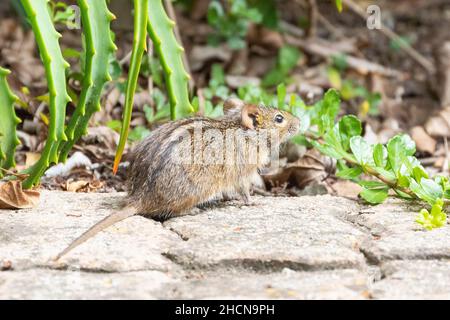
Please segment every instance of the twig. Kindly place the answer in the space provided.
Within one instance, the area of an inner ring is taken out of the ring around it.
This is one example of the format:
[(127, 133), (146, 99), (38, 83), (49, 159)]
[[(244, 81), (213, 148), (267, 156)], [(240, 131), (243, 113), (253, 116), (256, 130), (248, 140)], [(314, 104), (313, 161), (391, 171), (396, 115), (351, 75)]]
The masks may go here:
[(119, 61), (119, 65), (122, 66), (126, 63), (128, 63), (130, 60), (132, 53), (132, 51), (130, 51)]
[(45, 102), (41, 102), (36, 111), (34, 115), (33, 120), (34, 123), (38, 123), (40, 120), (40, 115), (44, 109), (46, 105), (46, 103)]
[(308, 4), (309, 14), (309, 26), (307, 30), (307, 37), (312, 38), (316, 37), (318, 15), (318, 10), (316, 0), (307, 0)]
[(304, 30), (297, 27), (285, 21), (280, 21), (280, 27), (283, 31), (292, 35), (293, 36), (301, 38), (305, 36), (305, 34)]
[[(430, 74), (432, 75), (436, 73), (436, 69), (432, 62), (431, 62), (425, 57), (406, 42), (402, 41), (401, 37), (394, 32), (381, 22), (381, 27), (380, 32), (387, 36), (390, 40), (399, 42), (401, 48), (414, 60), (421, 66)], [(343, 0), (343, 3), (347, 6), (353, 11), (357, 14), (364, 19), (367, 19), (368, 15), (361, 7), (352, 0)]]
[[(328, 19), (321, 14), (317, 5), (317, 0), (308, 0), (308, 2), (310, 1), (314, 1), (313, 7), (309, 6), (310, 11), (312, 9), (315, 11), (310, 13), (310, 25), (313, 24), (314, 26), (314, 30), (310, 30), (310, 29), (307, 31), (313, 31), (314, 36), (316, 35), (317, 31), (317, 22), (320, 22), (327, 31), (335, 35), (336, 38), (340, 38), (343, 36), (343, 32), (339, 29), (332, 25)], [(297, 3), (304, 9), (305, 9), (305, 5), (303, 1), (304, 0), (296, 0)], [(308, 37), (311, 37), (311, 34), (308, 34)], [(303, 32), (302, 35), (298, 35), (303, 37)], [(283, 21), (281, 21), (281, 24), (283, 24)], [(288, 27), (290, 26), (285, 26)]]
[[(29, 176), (29, 174), (23, 174), (19, 172), (17, 172), (17, 173), (7, 169), (3, 168), (0, 167), (0, 171), (2, 171), (6, 173), (7, 175), (12, 176), (13, 176), (20, 179), (21, 180), (23, 180)], [(5, 179), (8, 180), (10, 179)]]
[[(166, 7), (169, 18), (175, 21), (175, 25), (174, 30), (175, 36), (179, 44), (183, 47), (184, 47), (182, 41), (179, 30), (176, 15), (171, 0), (165, 0), (164, 2)], [(187, 73), (191, 75), (190, 67), (189, 62), (187, 58), (186, 52), (184, 50), (182, 57), (184, 66), (185, 66)], [(195, 85), (192, 75), (189, 79), (189, 90), (192, 94)]]
[(318, 11), (317, 12), (317, 18), (320, 23), (331, 33), (334, 34), (336, 38), (342, 38), (343, 36), (343, 32), (339, 29), (332, 25), (330, 21)]
[[(405, 78), (405, 74), (397, 70), (385, 67), (376, 63), (371, 62), (367, 60), (359, 58), (346, 54), (346, 61), (348, 66), (354, 69), (364, 75), (371, 73), (374, 73), (389, 77), (393, 77), (401, 79)], [(286, 42), (292, 45), (297, 46), (306, 51), (312, 54), (318, 55), (327, 58), (331, 58), (343, 54), (341, 51), (332, 48), (331, 45), (329, 46), (322, 45), (316, 41), (304, 40), (294, 37), (288, 35), (284, 35)], [(285, 30), (286, 32), (291, 33), (290, 30)]]
[(425, 158), (422, 158), (419, 160), (422, 166), (429, 166), (434, 164), (439, 158), (440, 157), (429, 157)]

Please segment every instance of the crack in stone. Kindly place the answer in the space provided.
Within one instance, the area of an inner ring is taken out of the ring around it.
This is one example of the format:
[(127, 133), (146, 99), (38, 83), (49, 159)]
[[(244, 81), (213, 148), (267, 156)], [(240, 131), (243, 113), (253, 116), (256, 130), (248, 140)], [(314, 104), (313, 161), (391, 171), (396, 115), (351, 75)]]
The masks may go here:
[(34, 270), (61, 271), (59, 272), (80, 272), (98, 274), (124, 274), (136, 272), (141, 272), (154, 271), (158, 272), (167, 273), (168, 269), (156, 268), (143, 268), (127, 270), (120, 271), (118, 270), (113, 270), (101, 268), (77, 267), (72, 266), (73, 265), (61, 265), (63, 266), (54, 267), (46, 265), (34, 265), (26, 268), (14, 269), (14, 268), (7, 270), (1, 272), (24, 272)]
[(360, 269), (360, 265), (357, 263), (346, 263), (340, 264), (331, 263), (311, 264), (307, 262), (296, 261), (276, 260), (273, 259), (269, 260), (246, 258), (228, 259), (223, 259), (217, 262), (206, 263), (200, 263), (191, 260), (187, 261), (175, 254), (169, 253), (162, 253), (162, 255), (174, 263), (182, 267), (186, 271), (194, 271), (198, 270), (203, 271), (217, 271), (227, 269), (239, 269), (264, 274), (269, 274), (273, 272), (279, 272), (286, 268), (296, 271), (326, 271), (333, 270), (356, 269)]
[(167, 230), (176, 234), (180, 239), (184, 241), (188, 241), (189, 239), (189, 237), (185, 235), (180, 231), (174, 229), (174, 228), (166, 226), (163, 222), (162, 225), (162, 227)]

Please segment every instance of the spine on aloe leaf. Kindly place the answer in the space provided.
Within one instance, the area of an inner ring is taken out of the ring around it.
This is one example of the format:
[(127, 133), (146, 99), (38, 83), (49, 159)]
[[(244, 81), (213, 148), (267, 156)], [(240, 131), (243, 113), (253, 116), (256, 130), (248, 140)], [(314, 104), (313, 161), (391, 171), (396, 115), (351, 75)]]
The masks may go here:
[(113, 172), (117, 171), (125, 146), (127, 140), (133, 105), (133, 102), (143, 54), (146, 48), (146, 42), (147, 30), (146, 30), (148, 19), (148, 0), (134, 0), (134, 27), (133, 46), (130, 61), (130, 65), (125, 96), (125, 104), (122, 119), (122, 126), (120, 134), (120, 138), (115, 157)]
[[(6, 78), (10, 71), (0, 67), (0, 141), (0, 168), (7, 169), (15, 166), (14, 152), (15, 153), (16, 146), (21, 143), (17, 137), (16, 130), (17, 123), (20, 123), (20, 119), (15, 115), (14, 104), (17, 98), (10, 89)], [(2, 172), (0, 169), (0, 177), (2, 176)]]
[(49, 92), (49, 105), (50, 119), (47, 140), (39, 160), (29, 171), (29, 176), (23, 183), (23, 188), (29, 188), (38, 183), (40, 178), (50, 164), (58, 162), (58, 143), (67, 139), (64, 129), (65, 122), (66, 106), (71, 100), (67, 92), (65, 71), (70, 65), (64, 60), (58, 41), (61, 36), (55, 29), (49, 12), (48, 5), (49, 0), (20, 0), (23, 6), (30, 24), (33, 30), (39, 50), (45, 69)]
[(175, 22), (168, 17), (164, 9), (163, 0), (149, 0), (148, 11), (149, 18), (148, 27), (148, 31), (161, 62), (165, 74), (171, 107), (171, 118), (175, 120), (186, 116), (194, 111), (189, 98), (189, 82), (190, 76), (185, 69), (182, 56), (184, 50), (182, 46), (177, 42), (174, 31)]
[(85, 59), (83, 70), (82, 90), (74, 113), (69, 122), (65, 132), (69, 140), (60, 145), (60, 161), (65, 161), (69, 152), (73, 146), (86, 131), (90, 119), (94, 113), (100, 110), (100, 102), (102, 90), (107, 82), (112, 80), (108, 71), (109, 63), (109, 58), (113, 55), (117, 48), (113, 41), (110, 26), (111, 22), (116, 17), (109, 11), (105, 0), (78, 0), (83, 28)]

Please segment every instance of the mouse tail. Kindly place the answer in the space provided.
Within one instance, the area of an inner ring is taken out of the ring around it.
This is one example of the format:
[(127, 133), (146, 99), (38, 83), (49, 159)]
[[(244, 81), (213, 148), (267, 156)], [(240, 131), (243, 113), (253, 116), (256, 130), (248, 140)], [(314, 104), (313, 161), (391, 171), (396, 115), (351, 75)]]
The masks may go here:
[(54, 259), (56, 261), (66, 254), (98, 233), (103, 230), (114, 224), (134, 215), (136, 215), (136, 209), (130, 206), (124, 208), (119, 211), (116, 211), (106, 217), (97, 223), (72, 242), (69, 246), (57, 255)]

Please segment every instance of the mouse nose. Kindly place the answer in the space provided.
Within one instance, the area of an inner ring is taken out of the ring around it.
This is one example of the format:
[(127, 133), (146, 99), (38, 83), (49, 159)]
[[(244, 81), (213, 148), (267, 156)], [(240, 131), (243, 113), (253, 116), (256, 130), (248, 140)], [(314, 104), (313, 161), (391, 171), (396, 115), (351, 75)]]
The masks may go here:
[(298, 133), (300, 129), (300, 119), (296, 118), (292, 121), (292, 123), (289, 128), (289, 133), (293, 135), (294, 135)]

